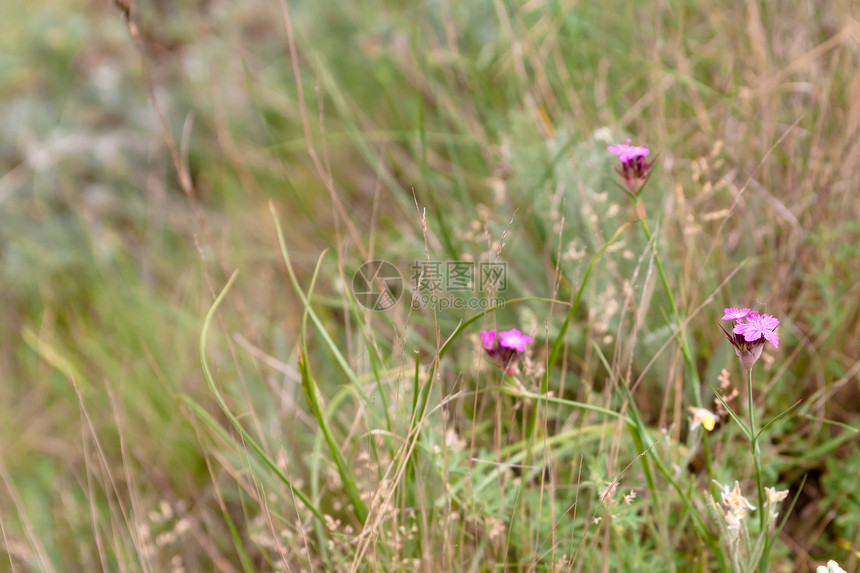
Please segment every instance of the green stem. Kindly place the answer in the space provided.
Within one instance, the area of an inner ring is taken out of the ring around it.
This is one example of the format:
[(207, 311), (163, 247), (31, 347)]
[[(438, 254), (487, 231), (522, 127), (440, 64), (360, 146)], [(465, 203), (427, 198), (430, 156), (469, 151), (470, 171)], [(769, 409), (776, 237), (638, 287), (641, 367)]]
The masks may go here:
[(655, 263), (669, 301), (673, 315), (676, 319), (678, 315), (676, 302), (669, 286), (668, 280), (651, 233), (650, 228), (644, 215), (644, 207), (640, 199), (637, 197), (636, 202), (637, 212), (639, 215), (640, 224), (654, 252)]
[(752, 368), (748, 372), (748, 410), (750, 421), (751, 442), (755, 441), (756, 430), (755, 421), (754, 401), (753, 396)]
[(755, 412), (753, 396), (753, 380), (752, 367), (748, 372), (748, 405), (750, 424), (750, 445), (755, 467), (757, 488), (760, 528), (762, 534), (765, 534), (766, 520), (766, 510), (761, 468), (760, 451), (758, 445), (758, 438), (755, 421)]
[[(636, 196), (634, 200), (641, 227), (646, 236), (654, 254), (654, 260), (667, 297), (669, 301), (675, 323), (677, 340), (685, 362), (690, 379), (693, 392), (693, 401), (696, 407), (703, 408), (700, 388), (701, 384), (695, 362), (686, 337), (686, 331), (681, 321), (676, 302), (663, 266), (645, 215), (645, 209), (640, 197)], [(712, 458), (710, 450), (708, 434), (704, 433), (702, 442), (708, 476), (710, 481), (713, 482)]]
[(689, 372), (693, 391), (694, 402), (697, 407), (702, 407), (702, 402), (700, 390), (700, 382), (694, 360), (686, 338), (686, 332), (680, 319), (676, 302), (655, 243), (646, 219), (644, 215), (644, 207), (638, 197), (636, 197), (637, 211), (640, 216), (640, 224), (654, 253), (654, 260), (666, 294), (669, 301), (676, 328), (676, 335), (681, 351)]
[(660, 528), (663, 529), (663, 521), (664, 509), (660, 502), (659, 491), (650, 467), (648, 454), (649, 448), (646, 447), (640, 434), (640, 429), (634, 425), (629, 427), (634, 444), (640, 456), (644, 474), (649, 488), (652, 499), (652, 506), (655, 510), (656, 518)]

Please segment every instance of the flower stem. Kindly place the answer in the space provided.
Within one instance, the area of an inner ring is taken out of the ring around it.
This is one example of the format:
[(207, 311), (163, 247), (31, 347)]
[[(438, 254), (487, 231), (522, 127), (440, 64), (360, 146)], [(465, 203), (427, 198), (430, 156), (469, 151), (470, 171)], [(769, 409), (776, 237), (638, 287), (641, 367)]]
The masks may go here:
[(693, 357), (686, 339), (686, 334), (680, 319), (676, 302), (658, 252), (645, 216), (644, 206), (638, 196), (636, 200), (640, 224), (654, 253), (654, 260), (671, 308), (676, 328), (676, 333), (681, 351), (687, 365), (692, 382), (695, 407), (702, 407), (700, 388), (700, 382)]
[[(640, 197), (636, 196), (634, 200), (638, 217), (642, 228), (654, 253), (654, 261), (670, 305), (676, 328), (676, 335), (681, 352), (687, 367), (693, 392), (693, 401), (696, 407), (703, 407), (700, 388), (700, 381), (693, 356), (688, 344), (686, 333), (679, 315), (677, 305), (660, 258), (647, 221), (644, 205)], [(713, 481), (712, 461), (707, 433), (704, 433), (702, 442), (709, 479)]]
[(673, 315), (677, 318), (677, 308), (675, 300), (671, 290), (660, 258), (657, 252), (656, 247), (653, 243), (653, 238), (645, 214), (644, 207), (640, 198), (637, 197), (636, 201), (637, 213), (639, 216), (640, 224), (647, 238), (655, 253), (655, 263), (669, 301)]
[(760, 452), (758, 445), (758, 439), (755, 421), (755, 413), (753, 395), (753, 380), (752, 367), (748, 372), (748, 405), (750, 424), (750, 441), (751, 451), (754, 461), (756, 476), (760, 528), (763, 535), (765, 533), (766, 521), (766, 511), (762, 478)]

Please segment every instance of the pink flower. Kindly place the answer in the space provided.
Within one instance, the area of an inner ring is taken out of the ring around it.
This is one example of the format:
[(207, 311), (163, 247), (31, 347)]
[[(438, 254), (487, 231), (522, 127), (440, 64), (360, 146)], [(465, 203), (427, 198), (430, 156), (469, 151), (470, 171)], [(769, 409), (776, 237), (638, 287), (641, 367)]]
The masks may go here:
[(482, 329), (481, 333), (481, 337), (483, 346), (488, 351), (493, 349), (495, 345), (496, 334), (496, 330), (483, 331)]
[(629, 145), (631, 139), (626, 139), (627, 143), (607, 147), (607, 150), (617, 155), (624, 164), (628, 164), (632, 160), (638, 157), (644, 157), (649, 155), (650, 151), (647, 147), (641, 146), (633, 146)]
[(607, 150), (617, 155), (622, 163), (621, 167), (616, 169), (624, 181), (624, 187), (630, 195), (635, 197), (647, 180), (654, 163), (646, 161), (645, 158), (650, 152), (649, 148), (642, 146), (629, 146), (630, 140), (628, 139), (626, 144), (615, 145), (607, 147)]
[(482, 344), (487, 354), (493, 362), (504, 369), (506, 375), (515, 375), (517, 368), (517, 363), (520, 353), (525, 353), (525, 345), (531, 342), (532, 338), (524, 334), (518, 329), (498, 332), (495, 330), (481, 331)]
[(779, 320), (770, 315), (761, 315), (747, 308), (741, 308), (729, 307), (724, 310), (723, 320), (733, 320), (735, 324), (730, 334), (726, 329), (720, 326), (735, 349), (736, 353), (744, 368), (750, 370), (755, 363), (760, 358), (765, 343), (769, 342), (777, 349), (779, 344), (778, 335), (774, 330), (780, 324)]
[(514, 329), (507, 331), (499, 332), (500, 344), (503, 347), (515, 349), (519, 352), (525, 352), (525, 344), (530, 343), (532, 338), (522, 333), (518, 329)]
[(733, 320), (737, 321), (744, 320), (753, 315), (757, 314), (757, 312), (747, 308), (742, 308), (740, 309), (731, 307), (724, 309), (724, 315), (721, 320), (727, 321), (728, 320)]
[(768, 314), (762, 315), (755, 314), (746, 318), (748, 322), (738, 324), (732, 329), (735, 334), (743, 335), (746, 342), (761, 342), (765, 341), (769, 342), (777, 349), (779, 345), (778, 334), (772, 331), (779, 325), (779, 320)]

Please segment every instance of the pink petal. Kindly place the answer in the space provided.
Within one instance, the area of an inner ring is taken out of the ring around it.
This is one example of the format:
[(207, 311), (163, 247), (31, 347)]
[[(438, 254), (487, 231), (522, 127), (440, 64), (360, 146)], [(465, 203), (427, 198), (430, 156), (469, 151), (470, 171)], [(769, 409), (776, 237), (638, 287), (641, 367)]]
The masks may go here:
[(650, 151), (647, 147), (641, 146), (631, 146), (629, 138), (626, 143), (607, 147), (607, 150), (612, 153), (617, 155), (622, 162), (626, 164), (637, 157), (643, 157), (649, 155)]
[(748, 328), (744, 334), (744, 337), (747, 342), (755, 342), (760, 340), (763, 335), (763, 331), (752, 326)]
[(520, 352), (525, 352), (525, 344), (532, 341), (531, 337), (523, 334), (517, 329), (513, 329), (509, 331), (504, 331), (499, 333), (500, 345), (507, 348), (512, 348)]
[(724, 310), (724, 315), (721, 320), (743, 320), (757, 313), (747, 308), (743, 308), (739, 309), (734, 307), (730, 307), (725, 309)]
[(749, 323), (742, 323), (737, 325), (733, 328), (733, 332), (744, 336), (744, 339), (748, 342), (756, 342), (762, 338), (762, 331), (754, 321), (756, 317), (752, 317)]
[(779, 343), (778, 334), (774, 332), (769, 330), (765, 330), (762, 334), (766, 340), (772, 344), (775, 348), (779, 348)]
[(483, 331), (482, 329), (481, 333), (481, 337), (483, 346), (486, 350), (492, 350), (495, 344), (496, 334), (496, 330)]
[(630, 159), (637, 157), (643, 157), (649, 155), (650, 151), (647, 147), (641, 146), (631, 147), (629, 154)]
[(746, 323), (742, 323), (735, 325), (732, 331), (733, 333), (737, 334), (744, 335), (746, 332), (751, 326), (750, 324)]

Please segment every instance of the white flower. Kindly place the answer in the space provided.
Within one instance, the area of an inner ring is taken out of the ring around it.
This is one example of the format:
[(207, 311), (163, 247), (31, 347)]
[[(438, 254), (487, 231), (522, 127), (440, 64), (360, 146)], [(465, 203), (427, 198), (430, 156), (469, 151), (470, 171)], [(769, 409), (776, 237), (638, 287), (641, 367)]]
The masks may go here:
[(715, 481), (714, 483), (720, 487), (722, 502), (725, 508), (724, 522), (727, 534), (728, 534), (733, 543), (737, 540), (740, 533), (743, 519), (746, 517), (748, 511), (757, 509), (742, 494), (740, 488), (739, 483), (736, 479), (733, 488)]
[(779, 512), (776, 505), (778, 504), (787, 498), (789, 490), (776, 491), (775, 488), (765, 487), (764, 489), (767, 496), (767, 506), (770, 511), (770, 516), (774, 521), (778, 516)]
[(847, 573), (837, 562), (833, 560), (829, 560), (826, 567), (824, 566), (818, 566), (815, 573)]
[(704, 427), (708, 431), (712, 431), (714, 428), (717, 421), (717, 416), (708, 410), (703, 408), (689, 407), (688, 409), (692, 415), (691, 426), (691, 430), (694, 430), (700, 426)]
[(764, 489), (767, 495), (768, 504), (773, 505), (782, 501), (788, 497), (789, 490), (776, 491), (775, 488), (765, 487)]
[(734, 513), (730, 511), (726, 513), (726, 526), (728, 530), (734, 532), (739, 531), (741, 523), (741, 518)]
[(753, 510), (757, 509), (741, 493), (741, 492), (737, 479), (731, 489), (726, 485), (719, 484), (723, 490), (721, 495), (723, 503), (729, 511), (739, 518), (744, 518), (748, 510)]

